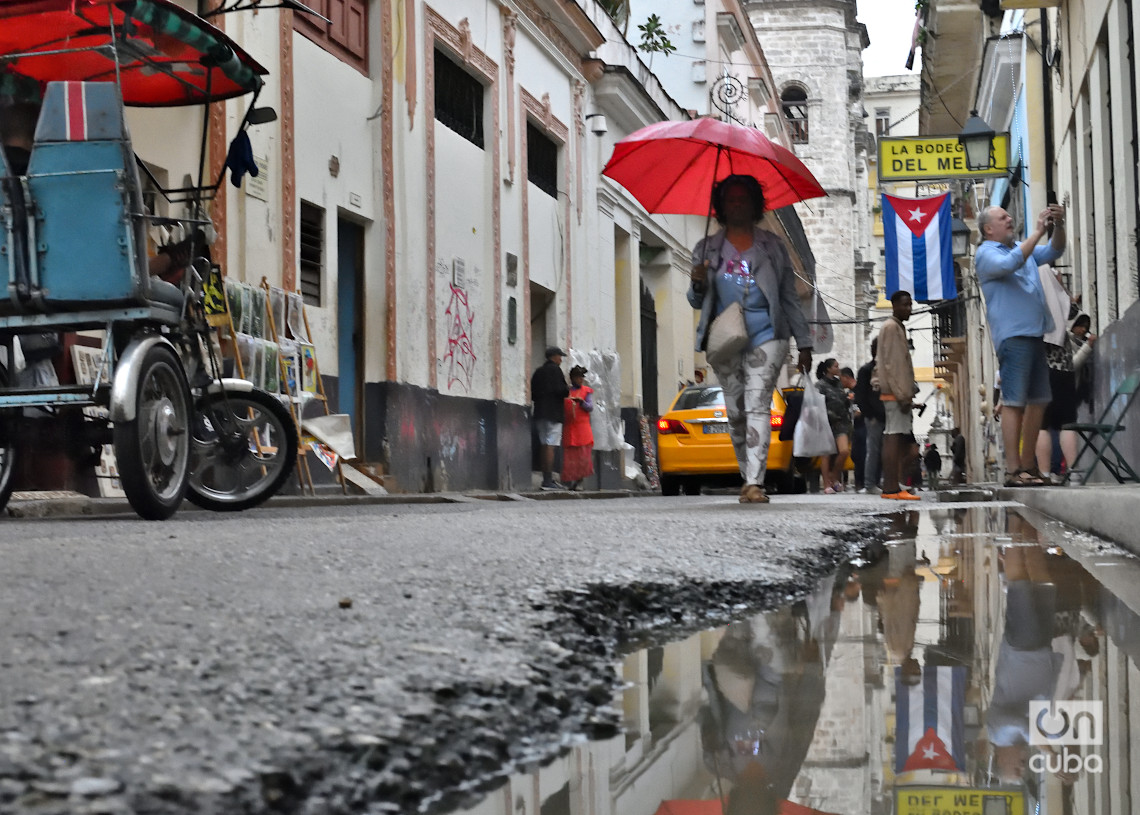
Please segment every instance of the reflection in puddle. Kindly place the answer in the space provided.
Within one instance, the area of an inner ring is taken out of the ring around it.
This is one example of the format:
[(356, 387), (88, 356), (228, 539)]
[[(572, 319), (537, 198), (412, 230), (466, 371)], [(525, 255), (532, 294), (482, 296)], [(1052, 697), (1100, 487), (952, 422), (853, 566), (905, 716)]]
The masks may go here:
[(817, 812), (878, 815), (1011, 815), (1022, 813), (1129, 813), (1140, 796), (1140, 753), (1131, 753), (1128, 706), (1132, 684), (1139, 681), (1140, 623), (1134, 610), (1140, 571), (1130, 557), (1100, 555), (1082, 567), (1061, 530), (1041, 531), (1013, 510), (990, 506), (895, 514), (891, 538), (868, 566), (828, 578), (803, 602), (626, 656), (621, 666), (626, 733), (607, 741), (583, 742), (549, 765), (511, 779), (469, 815), (803, 815)]

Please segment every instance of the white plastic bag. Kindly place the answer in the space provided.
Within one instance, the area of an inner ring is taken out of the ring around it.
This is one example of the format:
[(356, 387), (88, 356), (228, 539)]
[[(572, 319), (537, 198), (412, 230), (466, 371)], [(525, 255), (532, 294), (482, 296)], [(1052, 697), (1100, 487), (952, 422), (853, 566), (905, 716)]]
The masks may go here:
[(793, 452), (796, 457), (814, 457), (835, 454), (837, 450), (835, 439), (829, 424), (824, 396), (818, 390), (811, 381), (804, 381), (803, 400), (800, 415), (795, 428)]

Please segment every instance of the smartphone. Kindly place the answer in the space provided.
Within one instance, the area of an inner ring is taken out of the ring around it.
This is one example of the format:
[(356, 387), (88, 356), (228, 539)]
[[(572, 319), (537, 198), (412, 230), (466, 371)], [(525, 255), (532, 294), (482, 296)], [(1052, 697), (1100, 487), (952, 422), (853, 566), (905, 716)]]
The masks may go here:
[[(1054, 205), (1058, 203), (1057, 197), (1054, 190), (1048, 190), (1046, 200), (1047, 205)], [(1047, 236), (1051, 239), (1054, 229), (1052, 216), (1049, 217), (1047, 225)]]

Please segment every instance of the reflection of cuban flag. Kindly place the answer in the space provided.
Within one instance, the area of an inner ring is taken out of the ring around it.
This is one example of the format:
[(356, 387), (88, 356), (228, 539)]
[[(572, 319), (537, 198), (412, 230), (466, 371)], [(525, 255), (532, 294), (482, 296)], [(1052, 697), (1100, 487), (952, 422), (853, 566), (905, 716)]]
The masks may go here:
[(933, 198), (909, 199), (882, 194), (882, 217), (886, 259), (886, 297), (901, 289), (910, 292), (915, 302), (928, 302), (957, 298), (952, 251), (952, 218), (950, 208), (950, 195), (947, 193)]
[(937, 666), (924, 668), (920, 682), (912, 686), (901, 682), (901, 669), (895, 669), (896, 705), (895, 773), (922, 769), (954, 771), (965, 769), (964, 756), (964, 730), (963, 713), (966, 677), (966, 669), (962, 667)]

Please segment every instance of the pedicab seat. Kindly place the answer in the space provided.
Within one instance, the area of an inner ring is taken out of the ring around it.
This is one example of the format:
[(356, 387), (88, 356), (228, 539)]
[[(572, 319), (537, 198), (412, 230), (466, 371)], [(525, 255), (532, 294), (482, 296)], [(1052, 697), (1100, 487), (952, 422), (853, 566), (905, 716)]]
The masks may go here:
[(37, 213), (35, 247), (39, 289), (46, 307), (90, 308), (158, 304), (169, 310), (181, 308), (183, 298), (180, 289), (148, 275), (141, 187), (116, 85), (108, 82), (48, 82), (28, 170), (28, 187)]

